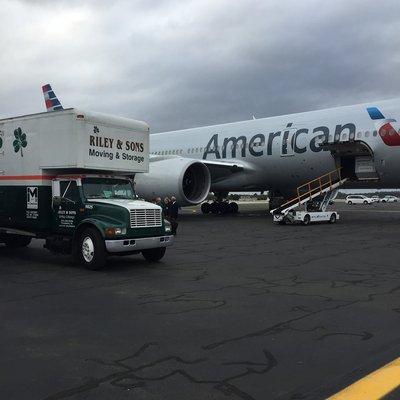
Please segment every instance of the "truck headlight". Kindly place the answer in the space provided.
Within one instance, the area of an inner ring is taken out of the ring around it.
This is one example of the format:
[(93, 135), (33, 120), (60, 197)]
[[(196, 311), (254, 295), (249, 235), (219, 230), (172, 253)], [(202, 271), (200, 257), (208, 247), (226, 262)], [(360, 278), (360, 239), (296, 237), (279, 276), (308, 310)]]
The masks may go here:
[(105, 229), (105, 235), (108, 237), (112, 237), (118, 235), (122, 235), (126, 234), (126, 228), (120, 228), (110, 227)]
[(170, 233), (172, 230), (170, 222), (168, 220), (164, 219), (165, 231), (166, 232)]

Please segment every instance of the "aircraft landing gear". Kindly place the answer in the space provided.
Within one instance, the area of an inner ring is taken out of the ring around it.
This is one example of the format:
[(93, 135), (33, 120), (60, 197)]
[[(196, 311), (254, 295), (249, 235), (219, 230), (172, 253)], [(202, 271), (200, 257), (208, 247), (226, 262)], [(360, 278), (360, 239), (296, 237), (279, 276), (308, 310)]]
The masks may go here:
[(216, 200), (211, 203), (203, 203), (201, 207), (201, 211), (205, 214), (210, 214), (208, 213), (217, 214), (236, 214), (239, 209), (237, 202), (230, 202), (225, 200), (228, 196), (228, 192), (223, 193), (215, 193)]
[(238, 212), (239, 208), (237, 203), (235, 202), (219, 201), (215, 201), (211, 203), (203, 203), (201, 206), (201, 210), (203, 214), (210, 214), (208, 213), (217, 214), (235, 214)]

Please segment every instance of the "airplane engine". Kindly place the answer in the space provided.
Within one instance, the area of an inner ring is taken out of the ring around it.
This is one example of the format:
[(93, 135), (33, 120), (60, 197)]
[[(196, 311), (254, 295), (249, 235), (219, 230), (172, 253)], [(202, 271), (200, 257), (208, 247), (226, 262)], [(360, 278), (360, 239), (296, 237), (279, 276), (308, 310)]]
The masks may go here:
[(210, 190), (211, 180), (210, 173), (206, 165), (199, 161), (181, 158), (172, 158), (150, 162), (149, 173), (137, 174), (135, 177), (135, 184), (136, 193), (147, 200), (151, 200), (156, 197), (175, 196), (181, 206), (199, 204), (205, 200)]

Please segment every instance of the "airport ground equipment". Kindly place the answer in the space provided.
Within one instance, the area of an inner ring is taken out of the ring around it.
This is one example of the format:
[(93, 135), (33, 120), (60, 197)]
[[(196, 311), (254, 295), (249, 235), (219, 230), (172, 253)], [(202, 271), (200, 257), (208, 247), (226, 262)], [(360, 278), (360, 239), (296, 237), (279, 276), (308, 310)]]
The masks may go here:
[(121, 255), (141, 253), (148, 261), (157, 261), (163, 257), (167, 246), (173, 243), (170, 225), (163, 217), (161, 207), (138, 199), (134, 190), (134, 175), (149, 171), (149, 128), (146, 123), (129, 119), (72, 109), (63, 110), (4, 119), (0, 120), (0, 241), (12, 248), (27, 246), (33, 238), (45, 239), (45, 248), (58, 253), (72, 253), (75, 259), (90, 269), (98, 269), (104, 266), (108, 255)]
[[(335, 223), (339, 218), (339, 214), (335, 211), (327, 211), (328, 206), (336, 196), (338, 192), (338, 188), (344, 184), (347, 179), (341, 177), (341, 168), (338, 168), (306, 183), (298, 187), (296, 191), (296, 196), (283, 204), (279, 207), (271, 211), (274, 222), (282, 224), (289, 223), (303, 223), (305, 226), (312, 222), (326, 222)], [(303, 210), (298, 209), (302, 206), (304, 206)]]

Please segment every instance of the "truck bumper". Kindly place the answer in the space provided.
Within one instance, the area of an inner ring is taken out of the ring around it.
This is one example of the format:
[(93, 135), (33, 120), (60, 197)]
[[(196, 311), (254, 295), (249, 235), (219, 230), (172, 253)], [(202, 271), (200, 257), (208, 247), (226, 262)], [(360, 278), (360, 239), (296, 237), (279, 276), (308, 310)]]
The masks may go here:
[(112, 240), (106, 240), (105, 242), (107, 251), (110, 253), (119, 253), (139, 251), (149, 249), (171, 246), (174, 240), (174, 236), (170, 235), (168, 236), (153, 237), (134, 239)]

